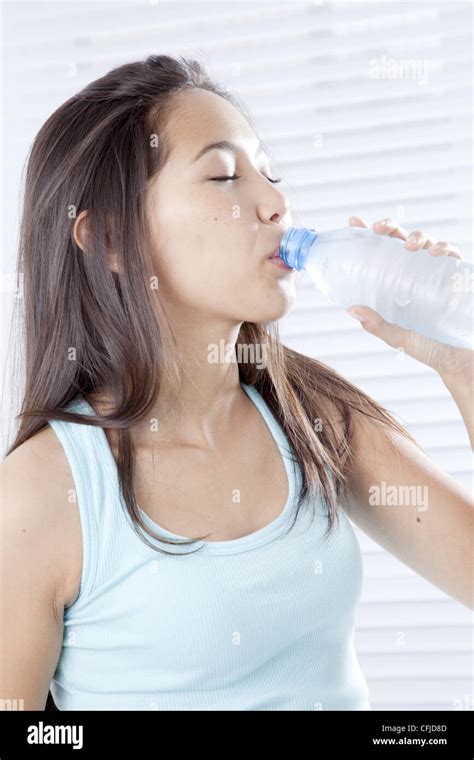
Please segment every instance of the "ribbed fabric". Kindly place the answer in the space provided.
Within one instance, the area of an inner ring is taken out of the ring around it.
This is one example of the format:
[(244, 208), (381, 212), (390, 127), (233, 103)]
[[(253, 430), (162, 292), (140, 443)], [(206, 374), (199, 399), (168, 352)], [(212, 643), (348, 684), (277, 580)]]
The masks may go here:
[[(267, 526), (244, 537), (226, 541), (202, 541), (186, 549), (156, 542), (175, 555), (164, 555), (145, 545), (134, 530), (120, 494), (116, 464), (103, 428), (49, 420), (63, 447), (74, 479), (83, 537), (83, 564), (80, 593), (75, 603), (65, 610), (63, 646), (50, 689), (59, 710), (370, 710), (367, 687), (353, 647), (354, 610), (361, 592), (363, 568), (359, 544), (347, 515), (340, 509), (340, 521), (326, 539), (327, 517), (322, 502), (302, 505), (296, 523), (292, 526), (301, 474), (284, 431), (255, 387), (240, 383), (262, 415), (280, 450), (290, 485), (283, 512)], [(94, 410), (81, 395), (67, 407), (91, 415)], [(159, 526), (142, 511), (145, 521), (162, 537), (184, 538)], [(197, 553), (185, 554), (201, 546)]]

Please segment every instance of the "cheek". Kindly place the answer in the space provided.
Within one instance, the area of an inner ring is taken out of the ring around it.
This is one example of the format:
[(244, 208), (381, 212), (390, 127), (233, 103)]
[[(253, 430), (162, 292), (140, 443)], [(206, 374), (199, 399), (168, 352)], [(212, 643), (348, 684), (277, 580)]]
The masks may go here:
[(235, 256), (230, 267), (230, 260), (225, 260), (225, 245), (220, 245), (218, 237), (212, 230), (219, 227), (217, 222), (205, 222), (187, 217), (177, 223), (175, 219), (171, 222), (162, 215), (157, 215), (152, 236), (152, 250), (154, 269), (158, 277), (158, 287), (162, 297), (167, 300), (184, 305), (194, 306), (219, 303), (229, 297), (228, 285), (235, 277)]
[(246, 220), (244, 209), (237, 207), (225, 194), (208, 193), (204, 190), (199, 197), (195, 192), (188, 195), (167, 193), (162, 199), (156, 197), (150, 212), (150, 229), (152, 240), (152, 255), (162, 297), (176, 303), (234, 315), (239, 319), (254, 321), (279, 318), (295, 301), (291, 283), (285, 278), (280, 278), (262, 258), (262, 252), (255, 250), (256, 229), (253, 217)]
[(194, 204), (190, 204), (187, 211), (184, 202), (179, 202), (179, 209), (162, 208), (154, 215), (151, 227), (152, 251), (156, 273), (166, 281), (173, 282), (175, 287), (186, 279), (193, 278), (197, 285), (200, 280), (207, 281), (210, 285), (223, 287), (227, 279), (231, 284), (236, 277), (248, 275), (254, 263), (252, 259), (251, 236), (239, 219), (230, 219), (226, 209), (214, 206), (200, 209)]
[(157, 255), (169, 264), (174, 260), (184, 257), (197, 257), (202, 265), (207, 257), (217, 247), (222, 247), (224, 242), (231, 243), (231, 235), (237, 231), (233, 228), (230, 201), (204, 189), (193, 187), (189, 192), (182, 188), (177, 192), (155, 192), (149, 212), (152, 230), (153, 248)]

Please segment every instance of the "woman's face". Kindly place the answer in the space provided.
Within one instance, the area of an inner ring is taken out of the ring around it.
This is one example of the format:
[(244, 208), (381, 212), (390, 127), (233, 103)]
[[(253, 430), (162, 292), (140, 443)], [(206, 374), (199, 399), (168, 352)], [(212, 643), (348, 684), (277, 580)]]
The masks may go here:
[[(166, 131), (171, 147), (171, 153), (164, 167), (150, 182), (147, 200), (147, 210), (151, 231), (153, 259), (160, 297), (168, 313), (200, 319), (218, 318), (232, 324), (243, 322), (270, 322), (283, 316), (294, 304), (296, 271), (279, 268), (267, 258), (278, 246), (284, 232), (291, 224), (289, 206), (283, 193), (265, 177), (274, 178), (264, 152), (258, 150), (258, 139), (241, 112), (223, 98), (207, 91), (192, 89), (176, 95), (177, 106), (168, 122)], [(208, 144), (224, 140), (234, 143), (237, 151), (214, 149), (196, 157)], [(233, 175), (240, 177), (219, 182), (213, 179)]]

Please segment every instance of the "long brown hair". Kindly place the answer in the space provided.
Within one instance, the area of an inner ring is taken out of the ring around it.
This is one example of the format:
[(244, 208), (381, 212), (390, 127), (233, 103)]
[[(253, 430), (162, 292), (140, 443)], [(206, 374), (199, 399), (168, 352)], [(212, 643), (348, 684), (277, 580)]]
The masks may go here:
[[(19, 429), (7, 455), (54, 419), (100, 426), (117, 434), (117, 464), (121, 494), (135, 530), (150, 547), (169, 554), (146, 538), (156, 536), (142, 519), (134, 494), (135, 453), (130, 431), (152, 408), (165, 372), (179, 388), (179, 350), (156, 289), (149, 286), (153, 276), (145, 206), (147, 184), (166, 162), (170, 144), (165, 125), (173, 107), (173, 95), (187, 88), (202, 88), (228, 99), (253, 123), (243, 102), (210, 79), (202, 65), (195, 60), (159, 55), (113, 69), (62, 104), (43, 125), (35, 138), (28, 158), (17, 267), (23, 290), (21, 322), (24, 336), (24, 378)], [(341, 499), (351, 497), (347, 491), (352, 455), (353, 410), (374, 418), (413, 440), (388, 411), (324, 363), (281, 345), (277, 324), (243, 322), (241, 326), (236, 351), (240, 381), (254, 385), (280, 423), (294, 451), (303, 478), (297, 501), (298, 511), (304, 501), (322, 498), (327, 506), (329, 531), (337, 517)], [(112, 401), (110, 414), (90, 416), (64, 411), (65, 406), (79, 394), (87, 398), (104, 390)], [(265, 346), (265, 367), (238, 360), (240, 347)], [(74, 240), (73, 227), (78, 214), (88, 210), (87, 245), (82, 250)], [(121, 272), (111, 271), (107, 261), (110, 245), (121, 261)], [(344, 421), (344, 434), (338, 436), (335, 415)], [(185, 542), (192, 544), (206, 536)]]

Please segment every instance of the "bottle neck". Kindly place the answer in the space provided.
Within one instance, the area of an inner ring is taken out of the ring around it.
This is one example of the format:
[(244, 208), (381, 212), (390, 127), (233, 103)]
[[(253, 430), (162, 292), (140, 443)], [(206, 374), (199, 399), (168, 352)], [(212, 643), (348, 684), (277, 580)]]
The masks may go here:
[(281, 241), (279, 251), (280, 258), (290, 267), (297, 270), (304, 269), (311, 247), (319, 235), (313, 228), (302, 228), (290, 227), (285, 233)]

